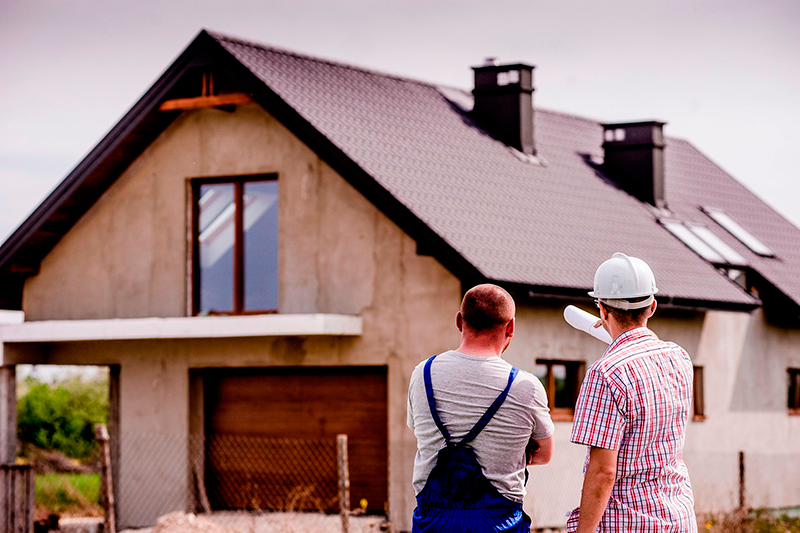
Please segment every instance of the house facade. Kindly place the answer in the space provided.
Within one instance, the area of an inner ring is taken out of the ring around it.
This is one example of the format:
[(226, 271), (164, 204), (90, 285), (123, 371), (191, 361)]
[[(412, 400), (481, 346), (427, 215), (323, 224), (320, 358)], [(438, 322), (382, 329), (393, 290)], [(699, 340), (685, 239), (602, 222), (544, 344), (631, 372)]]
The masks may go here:
[[(219, 488), (226, 472), (213, 461), (226, 455), (213, 444), (226, 436), (319, 439), (349, 434), (352, 498), (374, 513), (386, 512), (396, 531), (408, 530), (415, 499), (410, 480), (417, 442), (406, 424), (407, 383), (420, 360), (458, 344), (454, 318), (464, 291), (483, 280), (504, 285), (517, 299), (517, 334), (505, 358), (541, 377), (547, 388), (556, 425), (556, 454), (550, 466), (532, 467), (526, 508), (540, 527), (560, 526), (579, 499), (585, 449), (569, 443), (572, 409), (583, 370), (603, 354), (604, 344), (567, 326), (560, 314), (569, 303), (592, 309), (588, 295), (595, 267), (617, 250), (648, 260), (657, 276), (660, 309), (650, 326), (661, 337), (684, 345), (695, 363), (695, 415), (687, 431), (686, 455), (700, 511), (726, 511), (739, 506), (739, 451), (745, 452), (747, 506), (779, 508), (800, 505), (800, 480), (785, 473), (800, 470), (800, 404), (800, 233), (685, 141), (663, 137), (661, 122), (607, 124), (532, 107), (533, 68), (523, 64), (477, 66), (473, 94), (299, 55), (203, 31), (121, 121), (0, 249), (0, 307), (25, 311), (25, 323), (0, 327), (2, 448), (4, 462), (14, 457), (14, 367), (19, 364), (108, 365), (111, 369), (111, 428), (117, 483), (118, 523), (146, 527), (168, 511), (202, 509), (195, 489), (202, 484), (213, 508), (253, 508)], [(749, 236), (738, 233), (722, 215), (734, 220)]]

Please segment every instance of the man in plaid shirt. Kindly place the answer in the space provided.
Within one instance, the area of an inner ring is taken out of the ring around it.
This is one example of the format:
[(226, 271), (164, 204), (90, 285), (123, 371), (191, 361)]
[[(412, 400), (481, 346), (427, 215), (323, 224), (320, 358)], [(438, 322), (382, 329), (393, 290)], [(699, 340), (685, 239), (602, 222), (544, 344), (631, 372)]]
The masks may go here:
[(693, 367), (688, 354), (677, 344), (661, 340), (645, 326), (657, 307), (653, 296), (657, 291), (652, 271), (643, 260), (617, 253), (597, 269), (592, 296), (596, 297), (601, 319), (595, 327), (604, 326), (614, 340), (601, 358), (589, 367), (582, 385), (576, 407), (571, 441), (589, 447), (584, 468), (584, 481), (580, 507), (569, 513), (567, 532), (697, 532), (691, 485), (687, 469), (682, 459), (686, 427), (692, 394)]

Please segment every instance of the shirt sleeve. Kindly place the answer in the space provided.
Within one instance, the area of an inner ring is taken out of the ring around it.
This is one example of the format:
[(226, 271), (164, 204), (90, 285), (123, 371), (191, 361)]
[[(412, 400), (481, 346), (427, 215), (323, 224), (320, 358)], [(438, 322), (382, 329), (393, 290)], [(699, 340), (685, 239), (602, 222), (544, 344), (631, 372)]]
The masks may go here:
[(545, 390), (538, 378), (532, 376), (531, 380), (534, 386), (533, 405), (533, 429), (531, 437), (537, 440), (548, 438), (553, 434), (555, 428), (549, 413), (547, 395)]
[(608, 381), (607, 377), (595, 369), (590, 367), (581, 387), (574, 417), (571, 438), (573, 443), (614, 450), (619, 450), (626, 426), (626, 418), (624, 413), (620, 408), (620, 404), (624, 401), (620, 393), (616, 393)]

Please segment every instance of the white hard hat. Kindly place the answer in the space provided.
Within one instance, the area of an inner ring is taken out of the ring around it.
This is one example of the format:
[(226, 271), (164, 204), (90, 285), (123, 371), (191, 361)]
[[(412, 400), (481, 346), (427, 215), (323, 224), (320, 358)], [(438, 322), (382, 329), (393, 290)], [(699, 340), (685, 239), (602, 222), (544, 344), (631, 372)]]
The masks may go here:
[[(609, 306), (621, 309), (637, 309), (649, 306), (654, 300), (653, 295), (658, 292), (652, 270), (643, 260), (617, 252), (613, 254), (612, 258), (601, 264), (597, 269), (594, 280), (594, 290), (589, 295), (602, 301)], [(651, 297), (639, 302), (630, 302), (626, 300), (638, 298), (645, 296)]]

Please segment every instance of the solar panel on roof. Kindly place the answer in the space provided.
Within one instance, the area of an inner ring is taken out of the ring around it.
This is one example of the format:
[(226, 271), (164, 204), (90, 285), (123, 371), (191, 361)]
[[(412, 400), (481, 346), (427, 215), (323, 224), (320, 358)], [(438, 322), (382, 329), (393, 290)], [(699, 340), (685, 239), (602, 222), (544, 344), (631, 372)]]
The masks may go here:
[(774, 257), (774, 252), (756, 237), (737, 222), (725, 212), (719, 209), (707, 207), (700, 208), (709, 216), (756, 254), (767, 257)]

